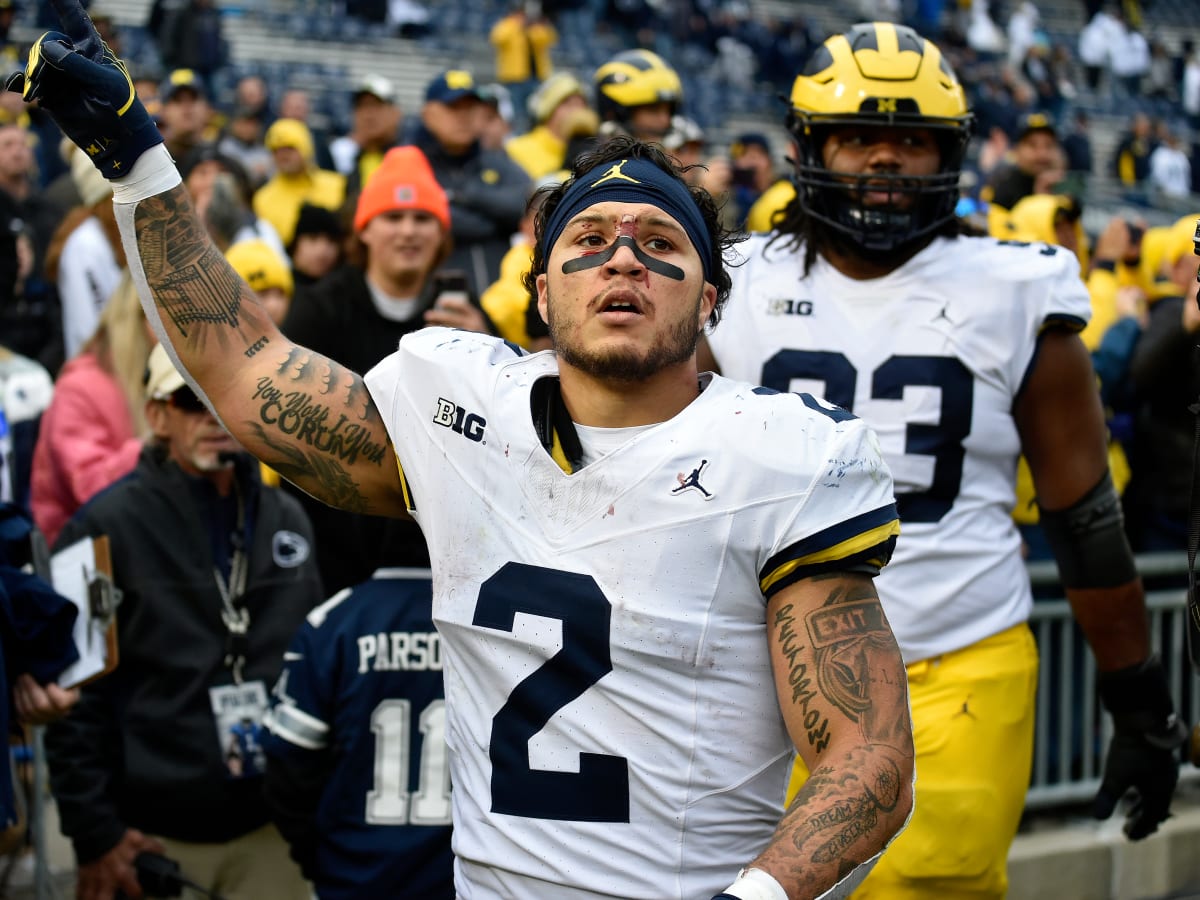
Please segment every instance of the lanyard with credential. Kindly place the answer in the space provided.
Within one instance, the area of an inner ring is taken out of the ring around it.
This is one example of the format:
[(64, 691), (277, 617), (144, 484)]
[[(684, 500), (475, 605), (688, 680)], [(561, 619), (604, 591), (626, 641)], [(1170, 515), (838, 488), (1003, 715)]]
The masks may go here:
[(240, 604), (246, 588), (248, 571), (248, 559), (246, 551), (245, 518), (245, 506), (241, 491), (235, 488), (237, 500), (237, 521), (235, 530), (231, 538), (232, 549), (228, 583), (217, 565), (213, 567), (214, 579), (223, 604), (221, 618), (227, 630), (226, 649), (224, 664), (231, 669), (234, 683), (240, 685), (248, 647), (248, 631), (250, 620), (248, 610)]

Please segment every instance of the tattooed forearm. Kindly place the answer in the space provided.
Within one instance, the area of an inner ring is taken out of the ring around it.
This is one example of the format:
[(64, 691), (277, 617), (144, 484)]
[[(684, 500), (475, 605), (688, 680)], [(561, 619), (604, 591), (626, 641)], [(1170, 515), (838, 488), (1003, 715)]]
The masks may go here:
[(279, 440), (255, 422), (248, 422), (247, 426), (269, 451), (262, 459), (284, 478), (299, 486), (321, 501), (337, 508), (360, 513), (371, 512), (370, 502), (346, 469), (336, 460), (318, 452), (307, 452), (289, 441)]
[(793, 896), (814, 896), (822, 893), (858, 866), (874, 857), (901, 827), (911, 808), (911, 758), (889, 746), (866, 745), (848, 752), (844, 758), (815, 769), (781, 821), (774, 840), (754, 863), (771, 871)]
[(395, 464), (380, 415), (360, 377), (327, 358), (300, 347), (291, 347), (282, 358), (248, 387), (249, 407), (256, 417), (245, 423), (254, 439), (261, 442), (264, 460), (283, 476), (330, 505), (358, 512), (372, 512), (361, 480), (368, 471)]
[(166, 319), (185, 338), (194, 339), (208, 327), (236, 331), (240, 330), (245, 287), (207, 236), (202, 222), (194, 215), (186, 189), (181, 186), (139, 202), (135, 212), (139, 251), (146, 277), (158, 306)]
[(797, 881), (817, 886), (833, 871), (835, 880), (875, 855), (886, 840), (900, 825), (907, 814), (909, 795), (899, 767), (886, 750), (868, 747), (851, 753), (836, 767), (822, 767), (813, 772), (780, 825), (788, 839), (779, 848), (779, 861), (787, 860), (786, 867)]
[(261, 377), (252, 398), (261, 404), (259, 413), (262, 423), (304, 442), (317, 451), (352, 465), (362, 459), (379, 465), (383, 463), (386, 453), (386, 444), (372, 439), (374, 433), (360, 422), (352, 422), (345, 413), (315, 399), (310, 392), (280, 388), (272, 378)]
[(870, 577), (843, 572), (804, 580), (771, 599), (768, 624), (777, 693), (790, 732), (812, 773), (780, 822), (773, 840), (753, 864), (770, 871), (792, 896), (815, 897), (880, 852), (902, 826), (912, 806), (914, 755), (904, 664)]
[(117, 210), (124, 240), (129, 240), (130, 213), (149, 296), (141, 297), (147, 313), (174, 350), (188, 377), (202, 390), (223, 423), (246, 449), (298, 486), (328, 504), (352, 511), (405, 516), (403, 491), (386, 427), (361, 377), (320, 354), (294, 344), (276, 327), (269, 314), (217, 249), (191, 205), (186, 189), (181, 185)]

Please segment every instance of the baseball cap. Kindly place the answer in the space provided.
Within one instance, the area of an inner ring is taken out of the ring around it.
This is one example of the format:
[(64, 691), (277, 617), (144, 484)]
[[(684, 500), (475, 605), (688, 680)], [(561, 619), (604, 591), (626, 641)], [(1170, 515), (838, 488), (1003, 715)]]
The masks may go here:
[(564, 71), (553, 72), (533, 93), (528, 99), (528, 110), (536, 122), (541, 123), (547, 121), (558, 107), (568, 98), (576, 95), (587, 98), (587, 91), (584, 85), (571, 73)]
[(70, 156), (70, 177), (84, 206), (92, 206), (112, 196), (113, 190), (111, 182), (103, 176), (86, 152), (77, 148)]
[(465, 97), (481, 99), (476, 83), (471, 73), (465, 70), (448, 70), (435, 78), (427, 87), (425, 98), (425, 102), (436, 102), (451, 104)]
[(294, 284), (291, 272), (287, 264), (272, 247), (259, 237), (237, 242), (228, 248), (225, 255), (230, 265), (246, 282), (257, 293), (273, 288), (280, 288), (289, 298), (293, 295)]
[(307, 160), (312, 160), (314, 156), (314, 145), (311, 133), (306, 124), (297, 119), (277, 119), (268, 129), (264, 137), (264, 145), (268, 151), (272, 151), (287, 147), (295, 148)]
[(756, 132), (747, 132), (736, 136), (730, 147), (730, 155), (735, 159), (739, 158), (748, 147), (757, 146), (770, 156), (770, 147), (768, 139), (764, 134)]
[(1053, 118), (1044, 112), (1033, 112), (1023, 115), (1018, 122), (1016, 140), (1019, 141), (1030, 134), (1038, 132), (1046, 132), (1057, 139), (1057, 132)]
[(169, 74), (160, 87), (159, 95), (163, 103), (170, 102), (179, 91), (190, 90), (201, 98), (207, 98), (207, 92), (202, 81), (194, 70), (184, 68), (174, 70)]
[(428, 160), (419, 148), (412, 146), (402, 146), (390, 149), (363, 187), (357, 205), (354, 220), (355, 232), (360, 231), (377, 215), (394, 210), (409, 209), (425, 210), (435, 216), (448, 232), (450, 225), (449, 201), (444, 190), (437, 182)]
[(393, 82), (383, 76), (376, 74), (368, 74), (359, 81), (352, 93), (352, 102), (356, 102), (361, 97), (365, 95), (371, 95), (386, 103), (392, 104), (396, 103), (396, 90)]
[(511, 123), (513, 119), (514, 109), (510, 92), (506, 87), (498, 83), (489, 83), (478, 87), (478, 95), (483, 102), (495, 109), (498, 115), (506, 122)]
[(175, 367), (163, 344), (158, 343), (149, 354), (144, 379), (146, 400), (166, 400), (179, 388), (186, 386), (186, 381)]

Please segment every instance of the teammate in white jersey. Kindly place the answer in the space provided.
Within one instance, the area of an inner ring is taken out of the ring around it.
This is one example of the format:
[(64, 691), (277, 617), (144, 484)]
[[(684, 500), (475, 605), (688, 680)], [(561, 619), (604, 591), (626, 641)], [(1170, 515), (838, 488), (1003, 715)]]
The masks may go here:
[(1167, 816), (1178, 768), (1175, 754), (1183, 736), (1161, 667), (1151, 652), (1143, 593), (1122, 528), (1120, 507), (1107, 472), (1104, 421), (1089, 358), (1077, 334), (1089, 317), (1089, 299), (1072, 254), (1060, 248), (962, 236), (953, 212), (971, 120), (960, 85), (936, 46), (903, 26), (871, 22), (825, 41), (794, 82), (790, 126), (799, 147), (795, 179), (799, 191), (776, 233), (751, 239), (745, 264), (732, 269), (734, 286), (724, 323), (706, 339), (723, 374), (781, 390), (812, 391), (862, 417), (875, 428), (894, 477), (903, 533), (894, 558), (877, 584), (908, 666), (920, 779), (913, 821), (859, 890), (863, 898), (1004, 897), (1007, 856), (1023, 808), (1032, 754), (1037, 655), (1027, 624), (1032, 598), (1011, 513), (1017, 457), (1023, 450), (1032, 468), (1042, 517), (1073, 609), (1099, 663), (1101, 697), (1117, 723), (1095, 812), (1105, 818), (1129, 787), (1141, 793), (1125, 827), (1130, 838), (1144, 838)]
[[(842, 896), (904, 825), (912, 805), (913, 750), (903, 662), (872, 583), (898, 533), (890, 475), (864, 423), (816, 400), (698, 374), (694, 350), (705, 321), (716, 320), (731, 283), (723, 262), (728, 243), (709, 195), (691, 193), (661, 151), (627, 139), (611, 142), (548, 196), (540, 214), (531, 276), (557, 351), (530, 356), (500, 341), (447, 330), (417, 332), (364, 379), (285, 339), (210, 242), (124, 71), (101, 44), (77, 0), (55, 0), (67, 34), (42, 36), (20, 88), (41, 103), (114, 181), (117, 215), (150, 320), (231, 430), (274, 469), (330, 503), (371, 513), (414, 516), (425, 530), (433, 566), (433, 612), (443, 641), (458, 894), (463, 900), (791, 898)], [(796, 751), (815, 774), (782, 814), (778, 802)]]

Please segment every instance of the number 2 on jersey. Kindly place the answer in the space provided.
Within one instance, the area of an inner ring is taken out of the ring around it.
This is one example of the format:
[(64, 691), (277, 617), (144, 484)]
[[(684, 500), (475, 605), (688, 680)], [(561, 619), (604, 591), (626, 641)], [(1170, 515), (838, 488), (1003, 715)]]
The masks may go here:
[[(970, 433), (973, 407), (973, 375), (959, 359), (947, 356), (896, 356), (890, 357), (871, 373), (871, 399), (901, 400), (906, 386), (927, 386), (940, 389), (940, 412), (937, 424), (907, 423), (905, 427), (905, 454), (933, 456), (934, 464), (929, 486), (923, 491), (897, 495), (897, 508), (902, 522), (937, 522), (949, 511), (960, 490), (965, 452), (963, 442)], [(842, 353), (800, 350), (781, 350), (765, 362), (762, 373), (762, 385), (776, 390), (788, 391), (793, 378), (823, 381), (825, 399), (852, 412), (859, 373)]]
[(472, 624), (512, 633), (517, 612), (561, 621), (561, 649), (515, 687), (504, 706), (494, 715), (490, 743), (492, 806), (494, 812), (523, 817), (570, 821), (629, 822), (629, 778), (626, 758), (580, 751), (578, 772), (538, 770), (530, 766), (529, 743), (559, 710), (582, 695), (612, 669), (610, 647), (611, 604), (591, 576), (509, 562), (482, 585)]

